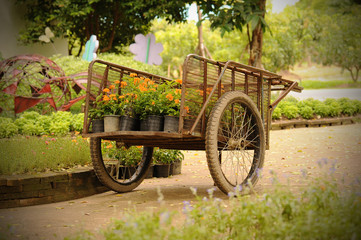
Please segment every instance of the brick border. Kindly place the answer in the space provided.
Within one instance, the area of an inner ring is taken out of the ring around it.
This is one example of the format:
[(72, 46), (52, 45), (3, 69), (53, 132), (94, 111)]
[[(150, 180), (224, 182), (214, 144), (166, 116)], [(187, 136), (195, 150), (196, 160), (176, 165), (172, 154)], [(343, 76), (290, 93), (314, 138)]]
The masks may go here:
[[(9, 208), (27, 206), (50, 203), (71, 200), (104, 192), (110, 190), (101, 184), (95, 174), (93, 169), (89, 167), (87, 168), (75, 169), (70, 172), (48, 173), (43, 173), (35, 175), (20, 175), (10, 176), (6, 175), (0, 176), (0, 208)], [(352, 124), (361, 122), (361, 115), (354, 117), (335, 118), (312, 120), (299, 120), (277, 121), (272, 123), (271, 130), (277, 130), (297, 128), (308, 127), (315, 127), (330, 126)]]
[(49, 173), (43, 173), (35, 175), (20, 175), (10, 176), (6, 175), (0, 176), (0, 208), (7, 208), (27, 206), (49, 203), (71, 200), (78, 198), (84, 197), (110, 190), (101, 184), (95, 174), (93, 169), (89, 168), (83, 168), (81, 169), (76, 169), (71, 172)]
[(334, 118), (330, 118), (311, 120), (297, 120), (277, 121), (273, 122), (271, 126), (271, 130), (279, 130), (296, 128), (315, 127), (331, 126), (344, 125), (352, 124), (361, 122), (361, 116), (359, 115), (360, 116), (350, 117)]

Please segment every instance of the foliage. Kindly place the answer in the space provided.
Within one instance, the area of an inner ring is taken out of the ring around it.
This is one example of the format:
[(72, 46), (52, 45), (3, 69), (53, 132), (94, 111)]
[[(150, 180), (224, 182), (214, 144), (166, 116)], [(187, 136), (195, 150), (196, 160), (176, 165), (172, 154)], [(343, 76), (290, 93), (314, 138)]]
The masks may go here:
[(304, 100), (299, 101), (293, 97), (287, 97), (279, 103), (277, 107), (274, 111), (272, 115), (272, 119), (280, 119), (282, 116), (288, 119), (298, 118), (298, 113), (302, 118), (307, 119), (312, 119), (318, 116), (321, 117), (337, 117), (342, 115), (349, 116), (361, 113), (361, 101), (357, 100), (351, 100), (347, 98), (341, 98), (337, 100), (328, 98), (324, 101), (316, 100), (311, 98)]
[(285, 117), (289, 119), (293, 119), (298, 117), (298, 110), (297, 106), (293, 105), (289, 105), (285, 106), (282, 110), (282, 113)]
[[(260, 195), (250, 196), (240, 196), (237, 190), (229, 195), (229, 200), (225, 201), (213, 196), (214, 188), (208, 190), (208, 196), (203, 198), (196, 193), (196, 189), (192, 188), (196, 198), (195, 202), (184, 201), (182, 213), (169, 211), (165, 209), (154, 211), (137, 212), (133, 211), (127, 213), (120, 219), (115, 220), (102, 232), (105, 239), (144, 239), (144, 236), (149, 236), (149, 239), (247, 239), (251, 236), (255, 239), (338, 239), (344, 239), (359, 238), (361, 231), (359, 227), (361, 222), (359, 195), (355, 192), (358, 185), (350, 191), (339, 191), (341, 187), (336, 182), (324, 180), (315, 181), (309, 186), (302, 189), (300, 194), (296, 194), (289, 190), (276, 186), (274, 191)], [(186, 218), (179, 224), (180, 214)], [(162, 196), (160, 192), (158, 197), (162, 202)]]
[[(133, 167), (138, 165), (142, 159), (143, 151), (143, 147), (139, 146), (132, 146), (128, 148), (123, 147), (116, 147), (116, 143), (112, 141), (104, 141), (102, 145), (102, 150), (105, 154), (105, 158), (114, 159), (118, 160), (120, 165), (125, 166), (133, 166)], [(184, 156), (182, 152), (178, 150), (173, 150), (154, 148), (153, 155), (153, 164), (169, 164), (177, 160), (183, 160)]]
[(330, 1), (318, 0), (314, 1), (308, 0), (302, 0), (294, 6), (303, 10), (304, 18), (311, 23), (320, 25), (318, 34), (319, 38), (314, 39), (314, 48), (313, 57), (324, 65), (336, 65), (350, 72), (354, 82), (356, 82), (359, 77), (359, 71), (361, 67), (361, 62), (359, 56), (361, 54), (359, 46), (359, 41), (361, 34), (361, 27), (359, 23), (361, 19), (361, 6), (360, 2), (356, 1), (343, 0), (339, 1)]
[(61, 111), (55, 112), (50, 115), (41, 115), (34, 111), (27, 111), (22, 114), (17, 118), (14, 121), (10, 118), (0, 118), (1, 129), (1, 133), (0, 137), (9, 137), (14, 135), (18, 133), (23, 135), (34, 136), (32, 135), (38, 136), (46, 134), (48, 135), (63, 136), (67, 134), (71, 131), (82, 132), (84, 115), (83, 113), (73, 114), (69, 112), (65, 112)]
[(0, 119), (0, 138), (8, 138), (13, 136), (17, 134), (18, 134), (18, 128), (14, 122), (9, 118), (3, 118), (9, 120), (4, 120)]
[(90, 163), (89, 145), (87, 140), (79, 136), (56, 137), (44, 135), (40, 137), (30, 136), (32, 137), (17, 136), (10, 138), (0, 139), (0, 154), (2, 158), (0, 162), (0, 175), (7, 174), (14, 174), (33, 173), (59, 170), (74, 167), (80, 165), (86, 165)]
[(313, 118), (314, 114), (314, 110), (309, 106), (306, 106), (304, 107), (300, 109), (299, 108), (299, 113), (302, 118), (305, 119), (309, 119)]
[(49, 27), (53, 31), (56, 37), (67, 37), (69, 40), (69, 54), (74, 54), (72, 51), (77, 45), (80, 49), (76, 54), (79, 55), (82, 48), (93, 33), (97, 36), (100, 45), (99, 48), (100, 52), (113, 51), (119, 51), (120, 46), (130, 44), (135, 34), (148, 32), (151, 20), (157, 17), (165, 17), (169, 22), (174, 21), (183, 21), (186, 17), (186, 4), (188, 1), (165, 0), (155, 1), (126, 0), (128, 1), (109, 1), (89, 0), (80, 2), (74, 0), (68, 1), (62, 0), (54, 1), (36, 2), (28, 0), (17, 0), (17, 3), (27, 9), (26, 16), (27, 24), (20, 36), (20, 40), (25, 44), (37, 42), (40, 35), (44, 34), (45, 27)]
[(157, 148), (156, 148), (153, 154), (153, 163), (156, 164), (169, 164), (177, 160), (181, 160), (180, 161), (184, 160), (184, 156), (182, 152), (178, 150), (161, 149)]

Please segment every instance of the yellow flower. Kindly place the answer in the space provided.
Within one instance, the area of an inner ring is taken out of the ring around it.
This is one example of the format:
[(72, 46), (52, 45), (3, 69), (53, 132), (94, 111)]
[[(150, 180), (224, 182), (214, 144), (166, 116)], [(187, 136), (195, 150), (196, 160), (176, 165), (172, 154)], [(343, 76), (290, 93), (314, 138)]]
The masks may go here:
[(111, 89), (105, 88), (104, 87), (103, 92), (107, 93), (111, 91), (109, 90)]

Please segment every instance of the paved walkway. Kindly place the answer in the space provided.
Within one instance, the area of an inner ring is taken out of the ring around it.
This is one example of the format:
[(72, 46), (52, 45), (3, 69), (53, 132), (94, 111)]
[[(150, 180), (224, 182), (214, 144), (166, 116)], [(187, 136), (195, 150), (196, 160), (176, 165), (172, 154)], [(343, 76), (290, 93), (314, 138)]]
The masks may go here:
[[(0, 209), (0, 240), (3, 235), (8, 239), (61, 239), (84, 230), (89, 230), (94, 233), (106, 227), (113, 218), (121, 218), (124, 211), (135, 208), (139, 211), (148, 211), (161, 207), (165, 207), (171, 210), (179, 211), (183, 205), (183, 201), (195, 200), (189, 187), (197, 187), (199, 196), (207, 196), (207, 189), (214, 187), (208, 171), (204, 152), (186, 152), (186, 159), (183, 164), (182, 174), (166, 179), (153, 178), (145, 180), (134, 192), (118, 194), (111, 191), (89, 197), (64, 202), (11, 209)], [(275, 173), (283, 184), (289, 183), (291, 188), (295, 191), (307, 185), (310, 179), (334, 172), (335, 176), (339, 179), (344, 178), (347, 184), (351, 182), (361, 175), (361, 123), (352, 125), (316, 128), (305, 128), (276, 131), (271, 131), (271, 148), (267, 153), (262, 179), (258, 183), (255, 189), (257, 193), (261, 194), (267, 191), (272, 191), (271, 170)], [(165, 202), (162, 206), (158, 203), (157, 186), (161, 189)], [(227, 196), (217, 190), (214, 196), (227, 200)], [(307, 180), (303, 175), (308, 175)]]

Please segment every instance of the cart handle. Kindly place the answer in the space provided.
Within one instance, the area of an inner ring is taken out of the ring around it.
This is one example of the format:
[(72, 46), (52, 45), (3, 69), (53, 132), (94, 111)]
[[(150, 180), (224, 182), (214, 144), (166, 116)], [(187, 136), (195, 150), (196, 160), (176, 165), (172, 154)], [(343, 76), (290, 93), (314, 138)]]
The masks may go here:
[(294, 88), (298, 86), (298, 83), (297, 82), (293, 82), (289, 87), (282, 92), (281, 93), (279, 97), (271, 104), (269, 106), (271, 114), (272, 114), (272, 113), (280, 101), (287, 96), (288, 93)]

